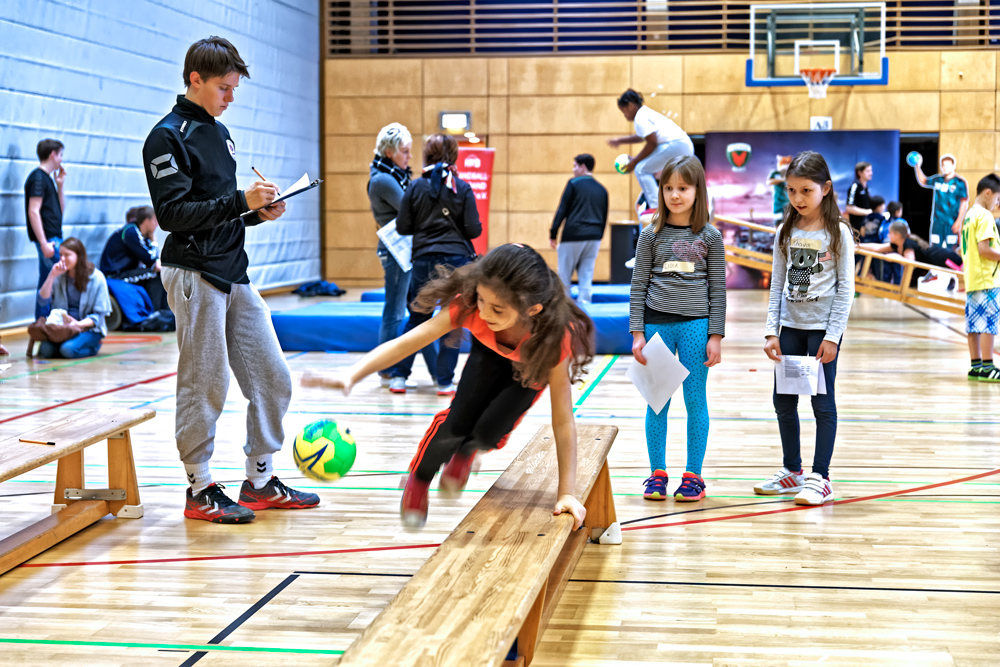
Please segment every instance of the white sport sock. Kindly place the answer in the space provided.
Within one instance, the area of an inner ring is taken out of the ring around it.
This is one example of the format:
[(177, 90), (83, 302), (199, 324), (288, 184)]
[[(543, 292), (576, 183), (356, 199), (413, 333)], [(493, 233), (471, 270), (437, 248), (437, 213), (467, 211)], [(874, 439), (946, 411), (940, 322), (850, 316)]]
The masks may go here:
[(208, 462), (193, 464), (184, 464), (185, 471), (187, 475), (187, 480), (191, 488), (192, 496), (196, 495), (201, 492), (208, 486), (212, 484), (213, 482)]
[(273, 475), (272, 454), (260, 455), (262, 456), (247, 457), (246, 462), (246, 472), (247, 478), (256, 490), (265, 486), (270, 480)]

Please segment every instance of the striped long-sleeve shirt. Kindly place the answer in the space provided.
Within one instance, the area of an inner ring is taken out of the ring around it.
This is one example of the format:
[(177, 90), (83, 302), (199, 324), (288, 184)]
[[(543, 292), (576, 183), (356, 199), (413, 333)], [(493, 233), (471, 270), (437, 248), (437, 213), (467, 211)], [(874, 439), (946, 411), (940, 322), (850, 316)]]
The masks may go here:
[(719, 231), (709, 223), (695, 235), (688, 226), (673, 226), (666, 223), (658, 233), (654, 233), (654, 225), (647, 226), (640, 234), (637, 245), (630, 297), (630, 332), (644, 332), (645, 307), (664, 313), (696, 318), (709, 318), (709, 334), (725, 335), (726, 296), (724, 243)]

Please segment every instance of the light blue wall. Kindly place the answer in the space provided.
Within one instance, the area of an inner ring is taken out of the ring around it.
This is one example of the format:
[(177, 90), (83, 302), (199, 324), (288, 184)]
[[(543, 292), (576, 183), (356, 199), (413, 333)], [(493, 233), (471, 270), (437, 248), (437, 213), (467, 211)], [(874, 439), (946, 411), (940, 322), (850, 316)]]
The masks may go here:
[[(141, 145), (156, 122), (170, 111), (176, 95), (183, 92), (182, 71), (185, 52), (195, 40), (217, 34), (234, 42), (252, 75), (237, 88), (235, 102), (221, 118), (235, 139), (240, 188), (254, 181), (252, 165), (281, 187), (290, 184), (307, 171), (311, 179), (319, 177), (320, 134), (319, 65), (320, 0), (45, 0), (1, 0), (0, 5), (0, 326), (26, 322), (31, 318), (37, 274), (37, 252), (26, 235), (23, 188), (28, 173), (37, 166), (36, 142), (49, 136), (65, 143), (64, 162), (67, 168), (64, 235), (81, 237), (96, 265), (106, 237), (122, 223), (128, 207), (150, 203), (141, 160)], [(261, 289), (320, 278), (320, 199), (316, 190), (291, 201), (283, 219), (247, 230), (251, 278)]]

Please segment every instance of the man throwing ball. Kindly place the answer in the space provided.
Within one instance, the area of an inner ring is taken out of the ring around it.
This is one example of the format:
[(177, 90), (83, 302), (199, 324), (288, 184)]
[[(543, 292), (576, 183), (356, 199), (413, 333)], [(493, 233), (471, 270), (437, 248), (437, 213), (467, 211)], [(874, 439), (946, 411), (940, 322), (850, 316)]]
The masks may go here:
[[(169, 234), (163, 246), (161, 277), (176, 319), (178, 351), (175, 438), (189, 483), (184, 516), (219, 523), (245, 523), (254, 519), (254, 510), (273, 508), (296, 509), (317, 506), (319, 496), (289, 489), (273, 475), (272, 455), (280, 449), (284, 437), (282, 421), (291, 399), (291, 377), (271, 322), (269, 309), (247, 276), (248, 258), (244, 248), (246, 226), (277, 219), (285, 212), (285, 202), (272, 204), (278, 193), (273, 183), (259, 180), (243, 192), (236, 187), (236, 146), (225, 126), (216, 120), (232, 102), (241, 77), (249, 78), (247, 66), (229, 40), (214, 36), (194, 43), (186, 54), (183, 73), (186, 94), (178, 96), (176, 105), (150, 132), (142, 151), (149, 190), (160, 226)], [(236, 504), (213, 481), (208, 467), (215, 445), (216, 423), (225, 405), (231, 369), (247, 401), (246, 478)]]

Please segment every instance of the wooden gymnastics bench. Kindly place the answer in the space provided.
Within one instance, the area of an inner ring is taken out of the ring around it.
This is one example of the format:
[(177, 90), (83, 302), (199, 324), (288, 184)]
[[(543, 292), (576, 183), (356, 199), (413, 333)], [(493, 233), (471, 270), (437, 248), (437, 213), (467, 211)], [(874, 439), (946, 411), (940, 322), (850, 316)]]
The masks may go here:
[[(578, 463), (577, 492), (588, 510), (584, 528), (574, 532), (570, 515), (553, 516), (557, 485), (557, 461), (551, 427), (542, 428), (472, 510), (386, 608), (342, 656), (340, 666), (520, 666), (531, 664), (534, 649), (590, 536), (604, 543), (621, 543), (621, 533), (616, 518), (606, 457), (618, 431), (614, 426), (578, 426)], [(507, 659), (513, 644), (516, 648), (516, 659)]]
[[(134, 409), (122, 410), (89, 410), (69, 416), (32, 431), (0, 440), (0, 483), (51, 462), (58, 461), (53, 511), (52, 515), (0, 541), (0, 574), (22, 563), (111, 513), (121, 518), (140, 518), (144, 514), (140, 502), (129, 429), (154, 417), (156, 412), (151, 409)], [(108, 467), (109, 489), (84, 489), (84, 448), (104, 440), (108, 440)]]

